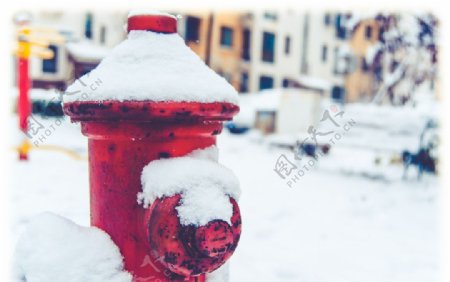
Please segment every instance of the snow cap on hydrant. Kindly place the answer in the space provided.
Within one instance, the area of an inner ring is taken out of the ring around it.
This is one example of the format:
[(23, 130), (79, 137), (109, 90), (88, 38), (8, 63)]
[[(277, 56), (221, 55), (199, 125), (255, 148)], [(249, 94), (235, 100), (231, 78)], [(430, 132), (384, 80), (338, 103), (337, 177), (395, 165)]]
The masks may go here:
[[(238, 105), (238, 95), (235, 89), (222, 77), (218, 75), (205, 64), (190, 48), (185, 45), (184, 41), (176, 31), (176, 18), (170, 15), (161, 13), (148, 14), (136, 12), (131, 12), (128, 21), (128, 38), (113, 49), (109, 55), (93, 70), (78, 80), (67, 89), (67, 93), (64, 97), (64, 102), (117, 100), (122, 101), (151, 101), (160, 102), (165, 101), (209, 103), (216, 102), (225, 102)], [(101, 85), (89, 87), (99, 81), (101, 81)]]
[(237, 200), (240, 193), (238, 180), (230, 170), (219, 164), (217, 158), (216, 137), (222, 130), (224, 121), (229, 120), (239, 111), (237, 93), (229, 83), (206, 66), (202, 60), (185, 45), (184, 41), (176, 32), (176, 17), (158, 12), (132, 11), (128, 19), (128, 38), (113, 49), (110, 53), (96, 68), (72, 84), (64, 97), (64, 110), (73, 122), (81, 122), (82, 133), (89, 138), (89, 154), (91, 197), (91, 223), (109, 234), (123, 255), (126, 270), (133, 274), (134, 282), (151, 277), (165, 282), (180, 279), (188, 281), (204, 281), (205, 275), (221, 266), (233, 253), (239, 240), (241, 229), (241, 219)]

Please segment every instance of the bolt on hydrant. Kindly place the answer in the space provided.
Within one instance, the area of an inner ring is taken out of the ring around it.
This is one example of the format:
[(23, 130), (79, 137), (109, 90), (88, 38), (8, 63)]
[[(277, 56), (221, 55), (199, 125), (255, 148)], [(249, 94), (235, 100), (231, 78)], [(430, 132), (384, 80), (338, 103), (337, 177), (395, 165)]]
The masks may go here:
[(109, 234), (122, 253), (126, 270), (133, 274), (133, 281), (208, 281), (205, 274), (216, 270), (226, 262), (235, 250), (239, 240), (241, 229), (241, 220), (239, 208), (236, 202), (238, 195), (226, 186), (238, 184), (231, 172), (217, 163), (217, 158), (193, 156), (196, 151), (199, 156), (215, 149), (216, 137), (222, 130), (224, 121), (229, 120), (239, 111), (236, 92), (226, 81), (211, 70), (185, 45), (183, 39), (176, 33), (177, 17), (162, 13), (131, 12), (128, 19), (128, 38), (112, 50), (110, 54), (91, 72), (83, 79), (102, 80), (102, 85), (95, 90), (83, 88), (84, 83), (75, 82), (68, 90), (64, 98), (64, 112), (71, 117), (72, 122), (80, 122), (82, 133), (88, 137), (90, 181), (91, 224)]

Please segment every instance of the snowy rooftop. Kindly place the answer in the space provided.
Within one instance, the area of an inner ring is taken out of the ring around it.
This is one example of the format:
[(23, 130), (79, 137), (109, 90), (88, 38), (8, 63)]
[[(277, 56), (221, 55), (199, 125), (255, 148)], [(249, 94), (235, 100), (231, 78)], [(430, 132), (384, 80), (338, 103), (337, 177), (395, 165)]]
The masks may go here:
[[(54, 89), (30, 88), (29, 92), (29, 96), (32, 101), (38, 100), (42, 100), (48, 102), (59, 102), (60, 96), (58, 91)], [(14, 87), (11, 87), (9, 93), (11, 94), (10, 97), (16, 99), (18, 96), (18, 88)]]
[[(68, 95), (64, 97), (64, 102), (70, 102), (83, 100), (96, 101), (111, 100), (126, 101), (153, 101), (160, 102), (165, 101), (210, 103), (215, 102), (227, 102), (238, 105), (238, 95), (234, 88), (223, 78), (210, 69), (193, 51), (186, 46), (183, 39), (177, 34), (165, 34), (146, 31), (130, 31), (127, 39), (113, 49), (109, 55), (100, 63), (98, 67), (70, 86), (67, 91), (72, 93), (78, 91), (78, 95)], [(93, 90), (85, 86), (98, 80), (102, 80), (102, 85)]]
[(325, 79), (318, 77), (303, 75), (299, 75), (301, 76), (298, 76), (297, 80), (302, 86), (313, 89), (316, 89), (328, 91), (330, 90), (332, 86), (331, 82), (330, 82)]
[(238, 114), (233, 118), (234, 123), (251, 127), (254, 125), (256, 114), (259, 111), (278, 111), (282, 102), (283, 96), (285, 94), (305, 95), (314, 94), (307, 90), (296, 88), (276, 88), (270, 89), (263, 90), (259, 92), (253, 93), (249, 93), (239, 96), (240, 106), (240, 110)]
[(68, 43), (67, 48), (69, 52), (76, 60), (81, 61), (93, 62), (97, 63), (105, 57), (110, 51), (110, 49), (93, 43), (93, 42), (86, 40), (83, 41)]

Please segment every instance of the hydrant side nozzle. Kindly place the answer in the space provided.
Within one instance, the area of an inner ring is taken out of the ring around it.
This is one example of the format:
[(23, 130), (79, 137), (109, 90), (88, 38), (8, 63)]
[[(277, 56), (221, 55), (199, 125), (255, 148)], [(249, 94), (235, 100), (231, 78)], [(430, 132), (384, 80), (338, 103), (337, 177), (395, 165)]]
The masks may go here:
[(146, 212), (145, 221), (144, 225), (146, 229), (150, 249), (150, 253), (158, 258), (159, 262), (172, 272), (185, 277), (192, 277), (211, 272), (223, 265), (233, 253), (239, 241), (241, 220), (239, 209), (235, 200), (230, 197), (230, 201), (233, 207), (233, 215), (231, 219), (231, 224), (221, 220), (214, 220), (203, 226), (196, 226), (192, 225), (182, 226), (179, 220), (178, 213), (176, 207), (180, 205), (181, 197), (180, 193), (176, 195), (157, 199)]
[(141, 15), (134, 15), (128, 18), (128, 22), (127, 29), (128, 32), (135, 30), (149, 31), (163, 33), (177, 33), (177, 19), (173, 16), (162, 14), (143, 14)]

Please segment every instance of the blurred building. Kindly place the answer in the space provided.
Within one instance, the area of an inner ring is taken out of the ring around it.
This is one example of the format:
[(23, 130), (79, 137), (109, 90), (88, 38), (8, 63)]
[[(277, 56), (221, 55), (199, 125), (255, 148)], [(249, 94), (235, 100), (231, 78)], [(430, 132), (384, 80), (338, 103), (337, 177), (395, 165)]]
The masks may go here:
[(369, 66), (372, 64), (373, 56), (370, 51), (375, 48), (379, 42), (381, 34), (379, 25), (375, 19), (364, 19), (354, 24), (354, 26), (349, 26), (350, 36), (349, 42), (353, 56), (351, 66), (351, 70), (346, 77), (345, 83), (347, 96), (346, 101), (351, 102), (363, 100), (367, 101), (373, 99), (374, 95), (374, 85), (376, 82), (375, 73)]
[(243, 22), (248, 40), (249, 44), (243, 47), (243, 63), (246, 69), (243, 75), (249, 78), (246, 87), (249, 92), (255, 92), (261, 90), (274, 88), (287, 87), (289, 80), (294, 80), (300, 75), (300, 64), (302, 48), (302, 18), (300, 13), (292, 11), (278, 12), (262, 11), (258, 12), (245, 14), (243, 18)]
[(335, 100), (344, 102), (346, 99), (345, 78), (350, 70), (351, 52), (348, 43), (349, 34), (345, 24), (348, 15), (340, 13), (334, 13), (327, 12), (323, 13), (308, 13), (304, 16), (303, 45), (305, 46), (302, 55), (301, 74), (319, 78), (329, 83), (328, 89), (329, 95)]
[(181, 36), (183, 36), (188, 46), (202, 58), (205, 62), (209, 66), (222, 76), (239, 91), (242, 83), (241, 66), (241, 55), (243, 35), (243, 30), (241, 22), (241, 14), (236, 12), (222, 12), (218, 13), (202, 12), (186, 13), (179, 20), (179, 26), (178, 30)]
[[(259, 10), (250, 12), (224, 11), (217, 12), (205, 11), (171, 11), (175, 14), (179, 14), (178, 31), (188, 46), (202, 58), (210, 67), (227, 80), (241, 93), (254, 93), (264, 89), (293, 87), (307, 89), (341, 102), (353, 102), (373, 98), (377, 72), (367, 66), (370, 60), (374, 59), (370, 55), (379, 42), (381, 32), (376, 20), (369, 18), (352, 20), (350, 13), (333, 13), (329, 12), (315, 13), (287, 10), (267, 11)], [(127, 12), (34, 12), (33, 21), (36, 25), (49, 27), (59, 31), (66, 39), (66, 43), (49, 46), (55, 54), (54, 58), (45, 60), (33, 58), (31, 74), (34, 88), (54, 88), (63, 89), (75, 79), (95, 68), (110, 49), (126, 38), (125, 24)]]
[(110, 12), (83, 13), (49, 12), (34, 12), (32, 16), (33, 23), (37, 26), (55, 30), (65, 37), (65, 42), (61, 44), (53, 44), (48, 47), (54, 52), (54, 58), (48, 59), (32, 58), (30, 74), (34, 88), (50, 88), (65, 89), (70, 82), (95, 68), (110, 49), (124, 39), (126, 34), (123, 23), (126, 18), (126, 13)]
[[(185, 39), (187, 44), (212, 68), (227, 79), (240, 93), (255, 92), (266, 89), (293, 86), (297, 87), (312, 88), (319, 87), (322, 91), (334, 93), (335, 98), (343, 100), (345, 95), (345, 75), (348, 69), (348, 57), (350, 50), (346, 42), (348, 34), (344, 24), (344, 15), (327, 13), (323, 14), (315, 14), (303, 13), (291, 10), (285, 11), (267, 11), (243, 12), (185, 13), (179, 23), (179, 32)], [(323, 81), (320, 86), (316, 83), (306, 83), (310, 78), (314, 78), (314, 82)]]
[(185, 13), (180, 21), (179, 33), (185, 38), (188, 45), (213, 69), (229, 81), (240, 93), (255, 92), (260, 90), (286, 86), (288, 79), (297, 77), (300, 71), (301, 37), (302, 22), (300, 14), (292, 12), (279, 13), (267, 12), (241, 13), (235, 12), (195, 13)]

